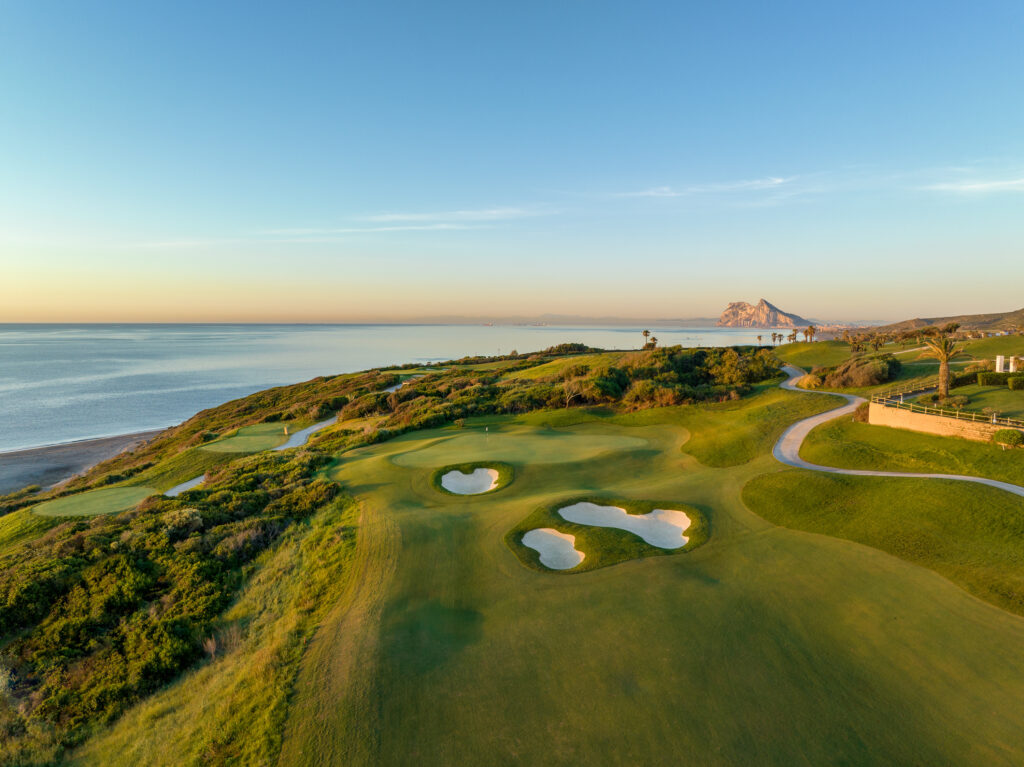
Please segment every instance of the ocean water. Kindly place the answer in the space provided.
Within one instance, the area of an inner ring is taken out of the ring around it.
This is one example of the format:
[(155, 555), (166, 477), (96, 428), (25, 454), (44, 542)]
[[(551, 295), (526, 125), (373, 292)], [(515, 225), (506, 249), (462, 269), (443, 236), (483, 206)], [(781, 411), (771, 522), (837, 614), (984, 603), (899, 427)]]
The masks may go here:
[[(467, 356), (536, 351), (562, 342), (579, 342), (600, 348), (635, 349), (644, 341), (637, 329), (598, 327), (385, 325), (0, 325), (0, 452), (166, 427), (183, 421), (198, 411), (271, 386), (299, 382), (321, 375), (351, 372), (384, 365), (440, 361)], [(723, 328), (650, 328), (661, 345), (714, 346), (755, 343), (759, 330)]]

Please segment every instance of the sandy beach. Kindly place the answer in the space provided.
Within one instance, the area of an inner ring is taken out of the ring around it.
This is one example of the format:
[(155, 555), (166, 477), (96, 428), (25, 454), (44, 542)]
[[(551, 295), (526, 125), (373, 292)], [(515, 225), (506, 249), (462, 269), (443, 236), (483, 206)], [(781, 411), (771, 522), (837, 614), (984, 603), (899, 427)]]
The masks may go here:
[(45, 488), (60, 483), (100, 462), (141, 444), (159, 434), (162, 430), (148, 431), (9, 452), (0, 453), (0, 494), (12, 492), (28, 485), (37, 484)]

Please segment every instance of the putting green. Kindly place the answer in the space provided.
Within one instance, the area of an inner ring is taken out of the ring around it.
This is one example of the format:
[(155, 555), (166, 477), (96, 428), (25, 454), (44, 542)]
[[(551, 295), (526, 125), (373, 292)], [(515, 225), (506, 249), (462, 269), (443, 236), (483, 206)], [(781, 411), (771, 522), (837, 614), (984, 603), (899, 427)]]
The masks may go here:
[(159, 492), (153, 488), (142, 486), (129, 486), (98, 489), (48, 501), (32, 508), (32, 512), (41, 516), (56, 517), (82, 517), (116, 513), (132, 508), (144, 499)]
[(203, 445), (200, 449), (205, 451), (227, 453), (251, 453), (271, 449), (287, 441), (288, 437), (284, 428), (288, 427), (289, 433), (293, 433), (301, 427), (295, 424), (275, 422), (257, 424), (241, 428), (232, 436)]
[(646, 446), (644, 439), (624, 434), (589, 433), (583, 428), (579, 433), (552, 429), (539, 430), (533, 427), (511, 424), (489, 427), (490, 431), (484, 432), (478, 427), (448, 433), (428, 439), (418, 434), (411, 440), (398, 443), (416, 446), (395, 456), (394, 460), (399, 466), (416, 467), (433, 467), (495, 460), (514, 463), (546, 464), (586, 460), (607, 452)]
[[(886, 764), (1018, 764), (1024, 761), (1024, 655), (1024, 620), (978, 600), (933, 572), (854, 542), (772, 526), (742, 505), (741, 490), (750, 479), (778, 469), (764, 446), (746, 463), (713, 469), (680, 452), (685, 430), (670, 423), (628, 428), (601, 420), (560, 429), (510, 424), (488, 436), (448, 431), (420, 432), (346, 454), (330, 473), (360, 499), (359, 583), (325, 622), (304, 658), (284, 732), (282, 764), (677, 764), (695, 760), (703, 765)], [(707, 518), (711, 534), (706, 544), (688, 554), (647, 557), (564, 577), (523, 567), (502, 538), (532, 510), (589, 491), (630, 499), (683, 499)], [(517, 480), (500, 494), (455, 499), (437, 494), (430, 480), (436, 466), (493, 456), (512, 462)], [(686, 424), (698, 441), (721, 426), (710, 411), (705, 422)], [(762, 407), (757, 397), (743, 407)]]

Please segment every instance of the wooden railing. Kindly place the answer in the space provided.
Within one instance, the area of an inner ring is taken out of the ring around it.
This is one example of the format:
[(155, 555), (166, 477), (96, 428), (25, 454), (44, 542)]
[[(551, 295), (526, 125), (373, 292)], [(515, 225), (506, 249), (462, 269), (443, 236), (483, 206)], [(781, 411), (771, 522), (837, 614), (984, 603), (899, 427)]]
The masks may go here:
[(872, 402), (881, 405), (906, 410), (912, 412), (945, 417), (981, 423), (986, 423), (1020, 429), (1024, 429), (1024, 420), (1009, 418), (1002, 418), (972, 411), (950, 410), (934, 407), (929, 407), (892, 398), (888, 398), (881, 395), (876, 395), (871, 398)]
[(891, 399), (912, 394), (922, 393), (938, 387), (938, 376), (922, 380), (911, 381), (902, 386), (886, 390), (872, 395), (872, 401), (876, 401), (876, 399)]

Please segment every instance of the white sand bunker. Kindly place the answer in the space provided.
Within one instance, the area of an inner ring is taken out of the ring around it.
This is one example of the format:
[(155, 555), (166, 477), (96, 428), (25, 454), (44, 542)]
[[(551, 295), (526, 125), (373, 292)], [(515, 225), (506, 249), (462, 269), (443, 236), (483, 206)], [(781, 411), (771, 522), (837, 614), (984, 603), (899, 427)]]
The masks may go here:
[(583, 552), (575, 549), (575, 536), (563, 533), (551, 528), (541, 528), (528, 531), (521, 539), (523, 544), (537, 551), (542, 564), (551, 569), (564, 570), (573, 568), (582, 562), (585, 556)]
[(453, 470), (446, 473), (440, 478), (441, 486), (449, 492), (456, 494), (478, 494), (487, 492), (497, 487), (499, 475), (497, 470), (485, 468), (477, 468), (472, 472), (467, 474), (457, 470)]
[(682, 511), (657, 509), (642, 515), (631, 515), (619, 507), (599, 505), (587, 502), (580, 502), (560, 509), (559, 514), (568, 521), (580, 524), (621, 529), (636, 534), (649, 544), (662, 548), (673, 549), (683, 547), (689, 540), (682, 533), (689, 528), (692, 520)]

